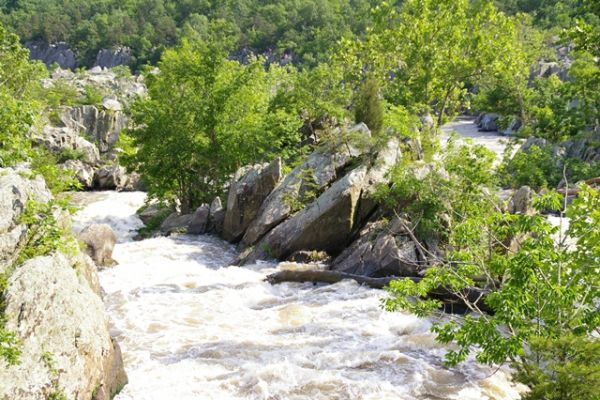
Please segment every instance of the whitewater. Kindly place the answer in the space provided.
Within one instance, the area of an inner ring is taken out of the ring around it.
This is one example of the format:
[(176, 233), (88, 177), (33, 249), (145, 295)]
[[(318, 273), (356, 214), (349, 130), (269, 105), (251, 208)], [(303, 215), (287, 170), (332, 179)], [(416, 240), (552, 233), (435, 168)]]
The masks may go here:
[(264, 281), (265, 276), (282, 268), (298, 268), (290, 263), (261, 263), (244, 267), (230, 266), (236, 255), (235, 247), (215, 237), (182, 235), (134, 241), (135, 231), (143, 225), (134, 212), (144, 204), (145, 193), (96, 192), (76, 194), (74, 201), (82, 207), (75, 217), (74, 229), (79, 230), (91, 223), (106, 223), (112, 226), (119, 238), (113, 256), (119, 265), (99, 272), (105, 304), (111, 319), (111, 332), (121, 346), (129, 381), (116, 400), (261, 399), (278, 400), (365, 399), (417, 399), (506, 400), (519, 398), (519, 388), (511, 384), (507, 371), (489, 368), (470, 361), (454, 369), (443, 366), (443, 356), (447, 348), (437, 343), (429, 329), (434, 320), (424, 320), (405, 313), (388, 313), (379, 306), (386, 292), (363, 287), (349, 280), (332, 285), (288, 283), (273, 286)]

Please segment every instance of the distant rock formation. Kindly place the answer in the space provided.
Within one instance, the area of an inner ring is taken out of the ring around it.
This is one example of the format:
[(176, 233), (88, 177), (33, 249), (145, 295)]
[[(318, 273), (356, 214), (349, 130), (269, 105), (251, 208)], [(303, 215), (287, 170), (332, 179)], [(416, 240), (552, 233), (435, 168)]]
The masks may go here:
[(62, 68), (67, 69), (74, 69), (78, 67), (79, 63), (75, 54), (68, 44), (63, 42), (52, 44), (41, 42), (28, 42), (23, 45), (30, 51), (30, 58), (33, 60), (39, 60), (49, 66), (56, 63)]
[(124, 46), (122, 47), (118, 47), (111, 49), (101, 49), (98, 53), (94, 65), (105, 68), (110, 68), (122, 65), (127, 65), (133, 60), (131, 48)]

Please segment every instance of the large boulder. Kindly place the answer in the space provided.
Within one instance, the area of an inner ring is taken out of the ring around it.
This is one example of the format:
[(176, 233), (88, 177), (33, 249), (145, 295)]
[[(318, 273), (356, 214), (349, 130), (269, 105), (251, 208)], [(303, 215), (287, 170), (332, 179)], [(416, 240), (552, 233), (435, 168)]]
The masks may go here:
[(62, 395), (66, 398), (76, 400), (109, 400), (126, 384), (127, 380), (118, 346), (109, 335), (108, 318), (103, 304), (98, 295), (91, 289), (83, 276), (78, 276), (77, 266), (60, 253), (53, 256), (39, 257), (27, 261), (14, 272), (4, 293), (6, 329), (16, 333), (21, 344), (20, 364), (9, 366), (0, 358), (0, 398), (15, 400), (44, 400)]
[(499, 115), (494, 113), (485, 113), (479, 117), (476, 121), (480, 131), (487, 132), (497, 131), (498, 127), (497, 122), (499, 118)]
[(86, 244), (85, 251), (91, 257), (98, 266), (111, 266), (115, 263), (112, 257), (112, 253), (117, 239), (115, 233), (109, 225), (105, 224), (92, 224), (83, 229), (78, 236), (79, 240)]
[(296, 251), (307, 250), (325, 251), (330, 254), (337, 254), (342, 251), (376, 208), (376, 203), (368, 197), (377, 185), (385, 182), (389, 171), (397, 161), (400, 154), (397, 140), (391, 140), (385, 148), (378, 153), (376, 157), (363, 163), (335, 182), (314, 201), (297, 213), (271, 230), (263, 239), (258, 242), (251, 253), (242, 255), (240, 262), (250, 262), (260, 258), (271, 257), (279, 259), (285, 259)]
[(352, 158), (345, 152), (341, 152), (332, 154), (320, 152), (314, 152), (300, 165), (290, 172), (269, 196), (265, 200), (258, 211), (257, 216), (250, 224), (242, 240), (243, 245), (253, 245), (269, 231), (287, 218), (294, 212), (293, 203), (290, 199), (298, 200), (306, 195), (311, 190), (316, 196), (321, 193), (323, 189), (336, 179), (341, 170)]
[(516, 214), (533, 214), (535, 211), (533, 207), (533, 197), (536, 193), (528, 186), (523, 186), (517, 190), (509, 201), (508, 203), (507, 210), (509, 213)]
[(260, 208), (263, 202), (272, 191), (280, 180), (282, 176), (282, 170), (281, 159), (279, 158), (266, 165), (257, 165), (241, 169), (237, 172), (233, 181), (230, 187), (225, 215), (223, 231), (223, 237), (229, 241), (235, 242), (240, 240), (248, 227), (257, 215)]
[(50, 200), (51, 195), (43, 179), (39, 176), (29, 179), (30, 171), (26, 170), (19, 171), (8, 168), (0, 168), (0, 273), (4, 272), (5, 268), (13, 262), (18, 248), (22, 243), (25, 238), (27, 227), (20, 223), (19, 219), (24, 210), (29, 200), (33, 200), (41, 202), (46, 202)]
[(175, 211), (167, 217), (160, 226), (160, 230), (162, 234), (168, 235), (174, 233), (188, 233), (189, 228), (193, 218), (193, 214), (185, 214), (181, 215)]
[(392, 222), (388, 223), (381, 221), (369, 224), (360, 232), (359, 238), (355, 241), (335, 259), (332, 266), (332, 270), (353, 274), (374, 277), (397, 276), (417, 276), (427, 261), (421, 259), (415, 243), (409, 237), (406, 226), (401, 219), (396, 218)]
[(126, 171), (124, 167), (117, 165), (109, 165), (102, 167), (95, 171), (93, 188), (100, 190), (121, 190), (127, 186), (128, 182), (128, 176), (126, 175)]
[(208, 226), (209, 220), (210, 208), (208, 204), (204, 204), (199, 207), (196, 210), (192, 215), (192, 217), (189, 223), (188, 232), (190, 234), (202, 234), (206, 233)]

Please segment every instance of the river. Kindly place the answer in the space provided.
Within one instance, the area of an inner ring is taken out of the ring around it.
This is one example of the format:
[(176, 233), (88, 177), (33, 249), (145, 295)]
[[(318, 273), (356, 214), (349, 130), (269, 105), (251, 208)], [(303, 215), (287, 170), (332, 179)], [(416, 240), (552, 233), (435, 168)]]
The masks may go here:
[(429, 329), (432, 322), (404, 313), (387, 313), (379, 305), (386, 292), (366, 288), (348, 281), (329, 286), (291, 283), (274, 286), (262, 281), (268, 273), (294, 265), (266, 263), (242, 267), (230, 266), (236, 254), (234, 247), (216, 237), (184, 235), (133, 241), (134, 231), (142, 225), (135, 212), (144, 202), (145, 193), (77, 193), (75, 200), (84, 206), (75, 218), (75, 230), (91, 223), (109, 223), (119, 238), (113, 254), (119, 265), (100, 272), (100, 280), (105, 293), (104, 301), (111, 319), (111, 332), (121, 345), (129, 383), (118, 396), (117, 400), (260, 399), (285, 400), (378, 399), (453, 399), (470, 400), (519, 398), (518, 393), (505, 372), (481, 366), (472, 360), (450, 370), (442, 364), (445, 347), (436, 343)]

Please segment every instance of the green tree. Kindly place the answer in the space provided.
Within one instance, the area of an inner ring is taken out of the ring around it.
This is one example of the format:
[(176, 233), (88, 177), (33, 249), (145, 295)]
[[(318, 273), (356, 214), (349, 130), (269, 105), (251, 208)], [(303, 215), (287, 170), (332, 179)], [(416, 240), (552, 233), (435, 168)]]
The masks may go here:
[[(570, 224), (552, 225), (544, 215), (506, 214), (492, 208), (486, 214), (466, 208), (449, 234), (448, 253), (426, 272), (425, 278), (418, 283), (408, 280), (393, 281), (388, 289), (391, 295), (385, 302), (388, 310), (405, 309), (422, 316), (429, 315), (441, 305), (438, 301), (424, 298), (434, 288), (443, 287), (462, 298), (471, 313), (461, 318), (453, 318), (433, 325), (438, 341), (456, 345), (446, 355), (447, 364), (454, 365), (463, 361), (473, 352), (479, 362), (490, 364), (509, 363), (515, 370), (515, 379), (529, 386), (532, 391), (523, 397), (529, 399), (597, 400), (597, 389), (600, 376), (600, 350), (595, 333), (600, 325), (600, 315), (597, 302), (600, 295), (600, 231), (596, 228), (600, 222), (600, 193), (583, 185), (578, 197), (567, 209), (565, 214)], [(536, 199), (535, 206), (539, 209), (561, 209), (561, 198), (555, 193)], [(467, 299), (464, 289), (478, 287), (488, 295), (477, 301)], [(487, 194), (476, 202), (492, 204), (496, 201)], [(483, 302), (492, 312), (481, 312)]]
[(374, 134), (380, 134), (383, 128), (384, 116), (384, 110), (379, 91), (379, 85), (375, 79), (369, 79), (365, 81), (356, 95), (354, 104), (355, 110), (355, 120), (357, 123), (361, 122), (365, 123)]
[(286, 78), (285, 70), (273, 66), (266, 72), (261, 59), (255, 59), (246, 65), (226, 59), (233, 44), (225, 38), (219, 23), (212, 27), (211, 40), (190, 42), (186, 40), (177, 48), (165, 51), (159, 63), (160, 72), (147, 74), (149, 96), (133, 105), (133, 118), (139, 127), (129, 132), (137, 151), (124, 159), (129, 166), (141, 172), (147, 182), (150, 194), (164, 200), (178, 200), (185, 212), (221, 193), (227, 180), (236, 169), (245, 164), (267, 159), (279, 154), (288, 144), (298, 142), (297, 133), (301, 121), (280, 110), (270, 108), (271, 101), (277, 92), (277, 88)]

